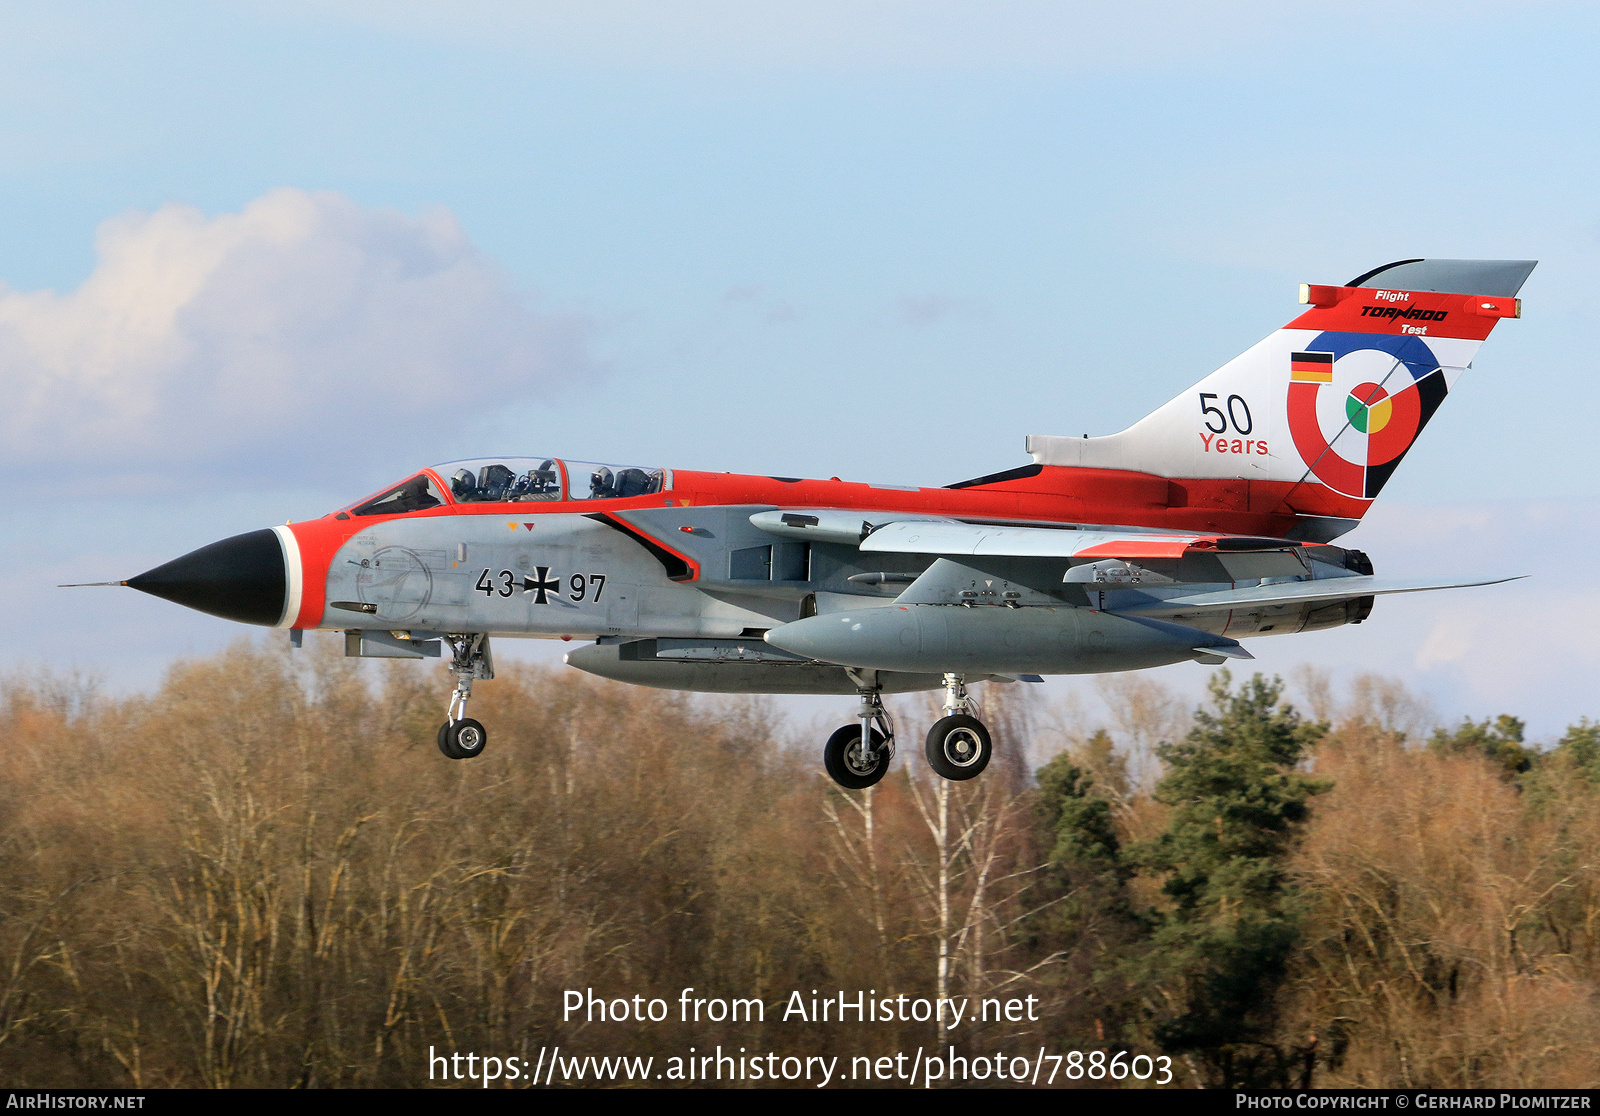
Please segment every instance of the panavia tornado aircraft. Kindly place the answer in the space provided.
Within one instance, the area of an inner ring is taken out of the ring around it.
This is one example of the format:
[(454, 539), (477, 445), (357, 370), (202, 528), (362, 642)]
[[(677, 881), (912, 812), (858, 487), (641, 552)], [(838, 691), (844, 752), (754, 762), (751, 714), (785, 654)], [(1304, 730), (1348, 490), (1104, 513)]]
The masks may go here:
[(1379, 595), (1493, 583), (1379, 578), (1366, 554), (1330, 544), (1356, 526), (1500, 318), (1520, 317), (1518, 295), (1534, 261), (1405, 260), (1369, 271), (1343, 286), (1302, 286), (1300, 316), (1125, 431), (1106, 437), (1029, 436), (1032, 463), (936, 489), (609, 465), (535, 456), (446, 462), (325, 517), (227, 538), (120, 583), (234, 621), (289, 629), (296, 645), (305, 629), (342, 629), (347, 656), (420, 659), (448, 649), (457, 684), (437, 744), (452, 759), (479, 755), (488, 739), (483, 725), (465, 715), (474, 680), (493, 678), (491, 640), (502, 636), (584, 639), (565, 659), (580, 670), (638, 685), (698, 691), (858, 695), (857, 720), (833, 733), (822, 751), (828, 773), (845, 788), (869, 787), (885, 775), (896, 745), (883, 693), (944, 688), (944, 715), (926, 737), (928, 765), (945, 779), (971, 779), (989, 763), (992, 741), (966, 688), (973, 683), (1252, 658), (1238, 640), (1363, 622)]

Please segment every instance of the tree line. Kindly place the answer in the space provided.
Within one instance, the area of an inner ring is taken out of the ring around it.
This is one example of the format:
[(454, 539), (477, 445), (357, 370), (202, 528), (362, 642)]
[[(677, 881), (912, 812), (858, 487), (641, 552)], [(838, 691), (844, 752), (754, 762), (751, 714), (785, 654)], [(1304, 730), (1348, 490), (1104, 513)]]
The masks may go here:
[[(849, 1058), (918, 1048), (981, 1055), (1104, 1050), (1167, 1056), (1184, 1086), (1588, 1086), (1600, 1076), (1593, 1034), (1600, 1019), (1600, 726), (1584, 720), (1541, 751), (1512, 716), (1439, 729), (1397, 684), (1360, 678), (1340, 696), (1314, 673), (1298, 680), (1299, 709), (1278, 679), (1214, 674), (1208, 702), (1193, 711), (1140, 675), (1105, 680), (1110, 722), (1032, 701), (1024, 686), (990, 686), (983, 698), (997, 757), (979, 780), (947, 784), (918, 763), (920, 733), (938, 712), (925, 698), (900, 702), (901, 762), (872, 791), (842, 792), (822, 774), (815, 749), (760, 700), (685, 696), (607, 683), (563, 668), (505, 667), (473, 703), (495, 738), (482, 758), (452, 763), (434, 747), (444, 684), (417, 664), (344, 660), (329, 639), (297, 652), (245, 641), (212, 658), (179, 663), (152, 693), (108, 698), (80, 679), (12, 679), (0, 685), (0, 1074), (19, 1087), (426, 1086), (430, 1049), (535, 1058), (538, 1050), (667, 1056), (713, 1047)], [(1036, 1019), (839, 1023), (783, 1021), (783, 1004), (796, 992), (1035, 1000)], [(765, 1018), (722, 1022), (563, 1019), (565, 992), (677, 1001), (687, 987), (700, 996), (761, 999)]]

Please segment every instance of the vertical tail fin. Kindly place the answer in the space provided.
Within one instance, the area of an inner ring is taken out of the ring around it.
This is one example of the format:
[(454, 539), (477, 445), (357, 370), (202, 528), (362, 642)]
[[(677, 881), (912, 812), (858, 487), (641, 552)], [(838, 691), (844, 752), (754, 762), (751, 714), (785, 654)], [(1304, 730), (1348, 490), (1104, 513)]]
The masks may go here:
[(1249, 481), (1252, 508), (1356, 521), (1366, 512), (1499, 319), (1520, 316), (1518, 293), (1536, 261), (1406, 260), (1370, 271), (1343, 287), (1302, 285), (1301, 301), (1310, 307), (1294, 320), (1125, 431), (1101, 438), (1029, 436), (1027, 449), (1040, 464), (1139, 471), (1175, 479)]

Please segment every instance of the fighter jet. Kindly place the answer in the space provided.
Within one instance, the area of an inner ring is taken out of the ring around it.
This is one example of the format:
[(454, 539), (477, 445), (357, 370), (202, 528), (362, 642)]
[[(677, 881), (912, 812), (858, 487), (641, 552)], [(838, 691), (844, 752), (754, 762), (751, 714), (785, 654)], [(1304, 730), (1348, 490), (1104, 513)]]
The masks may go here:
[(1374, 269), (1341, 286), (1302, 285), (1298, 317), (1125, 431), (1105, 437), (1028, 436), (1030, 463), (936, 488), (592, 463), (535, 454), (445, 462), (323, 517), (223, 539), (118, 584), (238, 622), (288, 629), (296, 646), (307, 629), (343, 631), (347, 656), (423, 659), (447, 652), (456, 683), (436, 739), (447, 758), (481, 755), (488, 732), (466, 713), (474, 681), (493, 678), (491, 640), (507, 637), (582, 640), (565, 662), (595, 675), (640, 685), (693, 691), (856, 695), (858, 714), (823, 745), (825, 769), (844, 788), (868, 788), (886, 774), (897, 743), (884, 693), (944, 689), (943, 713), (924, 741), (928, 765), (944, 779), (969, 780), (986, 768), (993, 746), (968, 687), (979, 681), (1002, 682), (1252, 658), (1240, 640), (1363, 623), (1377, 596), (1501, 581), (1379, 578), (1366, 554), (1333, 544), (1358, 524), (1499, 319), (1521, 317), (1517, 295), (1535, 262), (1409, 259)]

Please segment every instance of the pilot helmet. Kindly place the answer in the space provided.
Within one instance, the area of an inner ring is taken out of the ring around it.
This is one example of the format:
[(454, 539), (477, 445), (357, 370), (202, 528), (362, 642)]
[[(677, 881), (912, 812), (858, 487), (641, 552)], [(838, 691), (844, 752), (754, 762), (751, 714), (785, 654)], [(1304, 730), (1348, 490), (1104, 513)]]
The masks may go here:
[(458, 499), (463, 497), (475, 488), (475, 478), (471, 472), (463, 468), (457, 470), (452, 474), (451, 481), (452, 492)]
[(608, 496), (612, 494), (614, 484), (612, 470), (604, 465), (595, 470), (591, 477), (591, 495), (597, 497)]

